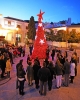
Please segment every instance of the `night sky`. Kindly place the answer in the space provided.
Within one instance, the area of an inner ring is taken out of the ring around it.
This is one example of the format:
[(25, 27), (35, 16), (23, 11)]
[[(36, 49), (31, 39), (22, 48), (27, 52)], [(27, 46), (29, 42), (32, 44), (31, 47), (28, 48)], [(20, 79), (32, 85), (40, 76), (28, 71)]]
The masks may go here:
[(68, 20), (66, 19), (71, 18), (72, 22), (73, 24), (73, 22), (76, 23), (80, 23), (80, 0), (0, 0), (0, 14), (3, 14), (3, 17), (7, 17), (8, 16), (24, 20), (29, 20), (31, 16), (34, 16), (34, 18), (37, 22), (38, 18), (37, 15), (40, 11), (40, 9), (44, 12), (46, 13), (43, 16), (43, 20), (44, 18), (43, 22), (58, 22), (64, 20)]

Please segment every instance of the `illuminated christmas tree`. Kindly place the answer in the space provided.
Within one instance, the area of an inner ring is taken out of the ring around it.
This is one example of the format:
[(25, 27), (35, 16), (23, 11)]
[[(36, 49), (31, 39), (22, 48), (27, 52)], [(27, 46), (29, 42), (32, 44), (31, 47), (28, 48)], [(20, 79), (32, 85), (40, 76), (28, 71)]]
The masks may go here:
[(34, 60), (37, 56), (39, 59), (45, 59), (46, 57), (46, 53), (47, 45), (46, 38), (44, 32), (43, 24), (42, 23), (43, 17), (41, 16), (45, 13), (43, 11), (42, 13), (40, 9), (40, 13), (36, 16), (38, 16), (38, 27), (36, 31), (35, 41), (34, 44), (33, 48), (32, 57)]

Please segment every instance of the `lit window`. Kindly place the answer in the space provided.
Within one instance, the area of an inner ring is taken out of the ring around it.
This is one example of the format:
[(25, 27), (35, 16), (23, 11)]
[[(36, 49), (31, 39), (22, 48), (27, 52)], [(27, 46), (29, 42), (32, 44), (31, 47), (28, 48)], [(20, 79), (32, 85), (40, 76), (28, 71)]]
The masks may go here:
[(8, 21), (8, 25), (11, 25), (11, 21)]
[(16, 34), (16, 40), (19, 42), (21, 42), (21, 34)]

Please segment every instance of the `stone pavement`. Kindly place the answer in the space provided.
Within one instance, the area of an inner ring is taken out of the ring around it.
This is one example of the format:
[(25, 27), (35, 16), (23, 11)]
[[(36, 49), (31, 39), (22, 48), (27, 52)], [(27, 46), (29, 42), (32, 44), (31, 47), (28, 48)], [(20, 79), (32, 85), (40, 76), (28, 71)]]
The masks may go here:
[[(56, 89), (55, 87), (56, 83), (55, 79), (53, 79), (53, 89), (50, 91), (48, 91), (46, 96), (40, 96), (39, 92), (39, 88), (38, 91), (36, 88), (35, 90), (35, 85), (34, 85), (31, 87), (29, 87), (27, 82), (26, 80), (24, 88), (25, 94), (24, 96), (19, 95), (18, 90), (17, 88), (16, 90), (16, 65), (19, 61), (21, 59), (25, 60), (23, 62), (24, 68), (26, 71), (26, 65), (27, 67), (26, 60), (27, 59), (26, 56), (25, 57), (21, 57), (21, 58), (19, 57), (14, 59), (15, 64), (13, 64), (11, 74), (11, 80), (10, 80), (4, 84), (2, 85), (0, 85), (0, 100), (80, 100), (80, 63), (78, 63), (78, 75), (75, 77), (74, 82), (74, 83), (69, 85), (69, 87), (63, 87), (63, 85), (60, 89)], [(77, 53), (78, 51), (78, 56), (80, 56), (80, 52), (78, 49)], [(72, 52), (69, 52), (69, 57), (70, 57)], [(0, 82), (1, 84), (1, 80)]]

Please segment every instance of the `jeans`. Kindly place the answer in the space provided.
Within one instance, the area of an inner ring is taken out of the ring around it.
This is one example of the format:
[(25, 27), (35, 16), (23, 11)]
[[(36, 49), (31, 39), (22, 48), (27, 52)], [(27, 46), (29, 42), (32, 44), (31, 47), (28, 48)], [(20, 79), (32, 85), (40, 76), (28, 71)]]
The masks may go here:
[(23, 81), (19, 81), (20, 86), (19, 87), (19, 92), (20, 94), (24, 92), (24, 79)]
[(48, 89), (51, 90), (52, 86), (52, 80), (48, 80)]
[(57, 87), (61, 87), (62, 81), (62, 75), (56, 75), (56, 77)]
[(70, 76), (71, 80), (71, 84), (72, 82), (73, 84), (74, 76)]
[(65, 85), (68, 86), (69, 86), (69, 74), (65, 74)]
[(40, 94), (44, 93), (42, 94), (46, 95), (47, 91), (46, 92), (47, 86), (47, 82), (40, 81)]

